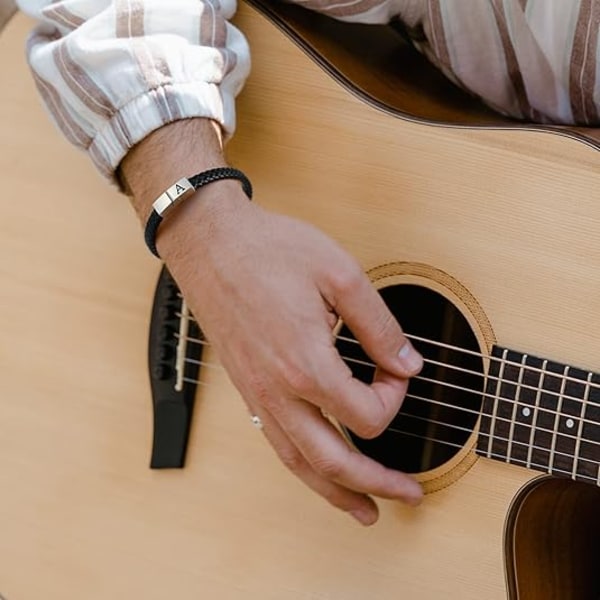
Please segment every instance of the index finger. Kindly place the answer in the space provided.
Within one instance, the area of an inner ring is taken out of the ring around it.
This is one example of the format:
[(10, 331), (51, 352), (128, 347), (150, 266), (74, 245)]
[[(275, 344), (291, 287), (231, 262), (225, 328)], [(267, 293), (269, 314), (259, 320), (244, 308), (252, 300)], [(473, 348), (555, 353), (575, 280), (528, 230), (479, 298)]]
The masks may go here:
[(423, 365), (423, 358), (415, 349), (404, 333), (399, 323), (365, 273), (358, 266), (354, 269), (350, 269), (344, 278), (334, 282), (329, 292), (327, 300), (338, 315), (353, 333), (367, 354), (382, 368), (401, 377), (410, 377), (419, 372)]

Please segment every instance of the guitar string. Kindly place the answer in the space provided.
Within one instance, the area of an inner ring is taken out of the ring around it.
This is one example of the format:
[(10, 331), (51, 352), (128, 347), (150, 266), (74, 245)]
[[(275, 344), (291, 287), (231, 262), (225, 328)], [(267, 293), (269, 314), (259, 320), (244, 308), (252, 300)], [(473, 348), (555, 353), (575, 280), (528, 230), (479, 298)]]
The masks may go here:
[[(481, 415), (480, 411), (454, 405), (438, 400), (436, 400), (411, 393), (407, 393), (406, 398), (407, 399), (420, 401), (425, 404), (444, 407), (460, 413), (469, 414), (476, 416)], [(578, 436), (545, 428), (537, 425), (534, 429), (536, 433), (545, 432), (553, 435), (556, 433), (563, 440), (570, 439), (576, 441), (584, 441), (586, 445), (600, 446), (600, 441), (590, 440), (582, 440)], [(470, 432), (472, 429), (459, 426), (449, 423), (440, 422), (433, 419), (421, 417), (403, 411), (397, 416), (404, 417), (417, 418), (451, 428)], [(194, 383), (206, 386), (209, 385), (204, 381), (186, 377), (184, 380), (188, 383)], [(512, 423), (513, 419), (497, 416), (495, 421), (500, 421), (506, 423)], [(211, 363), (207, 363), (212, 367), (220, 370), (224, 370), (222, 366)], [(200, 363), (203, 361), (197, 361), (193, 359), (187, 359), (186, 362)], [(527, 423), (515, 423), (524, 427), (531, 426)], [(386, 431), (393, 431), (393, 427), (388, 427)], [(503, 440), (498, 436), (494, 436), (494, 439)], [(512, 443), (517, 443), (514, 439)], [(474, 391), (470, 390), (471, 394)]]
[[(425, 404), (444, 407), (458, 412), (471, 414), (478, 417), (482, 413), (477, 410), (460, 407), (438, 400), (433, 399), (411, 393), (407, 393), (406, 398), (419, 401)], [(585, 441), (586, 444), (595, 445), (600, 445), (600, 441), (590, 440), (583, 440), (579, 437), (571, 434), (556, 431), (539, 426), (534, 426), (535, 433), (541, 432), (560, 435), (563, 440), (569, 439), (577, 441)], [(496, 421), (512, 424), (514, 420), (497, 415)], [(517, 422), (516, 425), (520, 425), (524, 427), (530, 427), (533, 425), (528, 423)], [(406, 414), (401, 411), (400, 416)]]
[[(526, 461), (522, 459), (515, 459), (523, 464), (523, 466), (532, 467), (536, 467), (550, 474), (560, 474), (569, 475), (570, 479), (587, 480), (597, 483), (597, 477), (581, 473), (573, 475), (572, 471), (568, 471), (556, 467), (552, 467), (531, 461)], [(395, 433), (408, 436), (415, 437), (419, 439), (459, 449), (464, 449), (463, 445), (458, 444), (434, 438), (426, 437), (410, 432), (396, 430)], [(490, 458), (501, 459), (505, 462), (507, 458), (512, 458), (496, 452), (488, 453), (483, 454)], [(576, 459), (579, 464), (583, 460), (592, 464), (591, 465), (595, 466), (599, 464), (591, 459), (583, 459), (567, 454), (562, 454), (566, 457)], [(539, 449), (545, 452), (549, 452), (545, 448), (534, 448)], [(515, 442), (527, 446), (529, 445), (525, 442)], [(501, 438), (496, 438), (502, 441), (509, 441)]]
[[(432, 423), (444, 427), (453, 429), (467, 433), (472, 433), (472, 429), (468, 428), (421, 416), (410, 413), (402, 412), (401, 417), (419, 420), (430, 424)], [(516, 444), (520, 444), (533, 449), (546, 452), (551, 452), (547, 449), (536, 445), (530, 445), (526, 442), (523, 442), (500, 436), (494, 435), (493, 440), (501, 441)], [(580, 457), (570, 453), (555, 450), (554, 455), (561, 456), (571, 459), (577, 458), (578, 462), (584, 461), (592, 464), (596, 464), (592, 458)], [(448, 441), (413, 434), (422, 439), (440, 444), (463, 448), (462, 446)], [(406, 435), (409, 433), (394, 427), (388, 427), (384, 433), (391, 432)], [(485, 433), (480, 431), (477, 435), (488, 438), (492, 437), (489, 433)]]
[[(386, 431), (390, 431), (397, 434), (415, 437), (419, 439), (429, 441), (441, 445), (462, 449), (464, 446), (460, 444), (437, 438), (433, 438), (395, 428), (390, 428)], [(578, 463), (585, 462), (590, 463), (590, 466), (596, 466), (598, 462), (588, 458), (582, 457), (578, 457), (572, 454), (563, 452), (555, 451), (554, 455), (562, 456), (571, 459), (576, 459)], [(548, 449), (532, 444), (531, 449), (550, 453)], [(511, 442), (506, 438), (498, 436), (494, 436), (494, 440), (505, 442)], [(513, 444), (519, 444), (528, 448), (530, 445), (526, 442), (513, 441)], [(509, 457), (503, 454), (494, 453), (494, 457), (515, 458), (513, 455)], [(490, 437), (489, 434), (483, 433), (478, 434), (484, 437)], [(488, 452), (484, 452), (484, 456), (488, 456)]]
[[(517, 459), (517, 464), (521, 463), (528, 468), (537, 468), (542, 471), (554, 475), (559, 474), (564, 475), (568, 475), (570, 479), (577, 480), (589, 480), (590, 482), (597, 483), (596, 477), (585, 474), (575, 473), (556, 467), (552, 467), (550, 471), (547, 465), (521, 459)], [(395, 428), (389, 428), (385, 431), (390, 431), (398, 435), (403, 435), (408, 436), (461, 450), (465, 446), (446, 440), (424, 436)], [(560, 454), (570, 459), (574, 459), (578, 465), (583, 461), (595, 466), (598, 465), (596, 461), (584, 457), (563, 453), (555, 452), (555, 454)], [(509, 459), (515, 457), (509, 457), (497, 452), (486, 453), (484, 455), (489, 458), (499, 459), (505, 462)], [(196, 380), (185, 376), (182, 380), (187, 383), (208, 386), (209, 384), (205, 382)], [(528, 442), (520, 442), (513, 440), (513, 444), (519, 444), (529, 447)], [(538, 446), (533, 446), (533, 448), (545, 452), (549, 452), (549, 450)], [(493, 438), (500, 441), (510, 442), (507, 438), (495, 437)], [(489, 438), (489, 434), (481, 433), (478, 434)], [(447, 427), (449, 425), (441, 423)]]
[[(468, 355), (502, 365), (521, 369), (526, 368), (528, 373), (531, 373), (546, 377), (550, 376), (556, 378), (558, 382), (576, 383), (574, 384), (584, 385), (590, 389), (600, 390), (600, 383), (594, 383), (590, 381), (585, 381), (579, 378), (546, 370), (542, 368), (529, 365), (525, 365), (520, 362), (484, 354), (480, 352), (430, 339), (413, 334), (409, 334), (405, 332), (405, 336), (410, 340), (422, 342), (436, 347), (451, 350), (464, 355)], [(334, 337), (334, 340), (346, 342), (360, 346), (361, 342), (353, 338), (339, 335)], [(186, 341), (206, 345), (210, 345), (207, 339), (188, 337)], [(175, 312), (175, 316), (188, 319), (199, 327), (198, 323), (193, 316), (187, 315), (183, 315), (179, 312)], [(522, 384), (522, 387), (528, 389), (537, 391), (538, 387)], [(576, 401), (582, 401), (578, 397), (564, 396), (562, 397)], [(455, 368), (453, 365), (445, 365), (439, 362), (440, 366)], [(477, 375), (481, 375), (480, 373), (473, 371), (464, 371)], [(365, 363), (363, 364), (375, 367), (373, 363)], [(548, 390), (548, 393), (553, 393), (557, 395), (559, 394)], [(515, 382), (506, 382), (515, 384)]]
[[(535, 386), (511, 381), (507, 381), (491, 375), (486, 376), (480, 372), (461, 367), (448, 363), (443, 363), (429, 358), (424, 361), (428, 364), (450, 369), (459, 372), (497, 382), (501, 381), (506, 384), (511, 385), (518, 386), (519, 388), (537, 392), (539, 388)], [(547, 375), (555, 376), (558, 381), (571, 381), (585, 386), (594, 387), (600, 390), (600, 385), (593, 384), (577, 379), (566, 376), (561, 376), (557, 374), (539, 369), (531, 369), (531, 371), (543, 373)], [(586, 405), (586, 401), (571, 395), (565, 394), (552, 390), (542, 390), (546, 395), (559, 397), (562, 396), (563, 400), (567, 400)], [(352, 357), (341, 355), (343, 360), (375, 369), (376, 365), (373, 363)], [(485, 358), (485, 355), (445, 344), (435, 342), (430, 340), (429, 343), (433, 345), (436, 344), (441, 347), (451, 348), (457, 351), (469, 352), (481, 358)], [(198, 338), (187, 337), (186, 341), (206, 346), (210, 346), (209, 341)], [(412, 379), (419, 379), (451, 387), (451, 384), (445, 384), (444, 382), (428, 379), (421, 376), (416, 376)], [(210, 363), (204, 362), (202, 366), (217, 368), (223, 368), (219, 363)], [(476, 390), (471, 390), (454, 386), (457, 390), (476, 393)], [(512, 401), (510, 398), (500, 397), (500, 400)], [(514, 365), (524, 366), (519, 363), (513, 363)], [(337, 339), (348, 339), (339, 336)], [(505, 364), (510, 364), (510, 361), (505, 361)], [(346, 341), (358, 342), (349, 339)], [(176, 333), (175, 338), (180, 339)], [(548, 411), (551, 409), (541, 409)]]
[[(420, 374), (412, 378), (422, 382), (429, 383), (479, 396), (490, 399), (499, 399), (514, 406), (520, 404), (514, 398), (498, 396), (446, 382), (425, 377)], [(536, 411), (555, 416), (561, 416), (574, 421), (589, 425), (600, 425), (594, 421), (577, 415), (564, 414), (552, 409), (538, 406)], [(479, 377), (485, 377), (481, 373), (467, 369), (425, 358), (426, 363), (447, 368), (455, 371), (473, 375)], [(452, 405), (431, 399), (423, 399), (426, 403), (447, 407), (465, 413), (479, 415), (480, 411)], [(221, 364), (194, 359), (187, 357), (184, 363), (221, 370), (224, 370)], [(375, 369), (377, 365), (357, 359), (341, 356), (345, 360), (358, 363), (370, 368)], [(574, 397), (562, 394), (563, 399), (571, 400), (584, 406), (586, 402)], [(211, 345), (206, 341), (195, 338), (187, 338), (188, 341), (207, 346)], [(578, 439), (578, 437), (565, 432), (560, 432), (561, 436), (565, 438)], [(497, 415), (496, 420), (511, 423), (512, 419)], [(534, 427), (538, 431), (553, 433), (555, 431), (538, 426)], [(549, 390), (543, 392), (548, 395), (559, 397), (560, 393)], [(488, 376), (488, 380), (497, 382), (502, 380), (496, 377)], [(587, 443), (600, 445), (600, 442), (591, 440)], [(531, 408), (530, 406), (521, 402), (523, 408)], [(539, 389), (532, 386), (527, 387), (532, 390), (536, 391)], [(523, 425), (529, 425), (526, 423), (519, 423)]]
[[(513, 361), (507, 361), (462, 348), (431, 340), (426, 340), (429, 344), (467, 354), (480, 358), (522, 368), (525, 366), (530, 373), (544, 374), (545, 377), (553, 377), (559, 382), (569, 382), (576, 383), (590, 389), (600, 389), (600, 384), (594, 383), (529, 366)], [(486, 376), (480, 372), (461, 367), (448, 363), (444, 363), (427, 358), (426, 363), (440, 367), (451, 369), (455, 371), (489, 380), (519, 387), (518, 388), (536, 392), (540, 389), (533, 385), (504, 380), (490, 375)], [(542, 390), (544, 394), (558, 397), (581, 404), (586, 404), (586, 400), (567, 394), (563, 394), (553, 390)], [(347, 356), (341, 355), (343, 360), (375, 369), (376, 365), (371, 362)], [(206, 346), (211, 346), (207, 340), (187, 336), (185, 341)], [(358, 344), (360, 343), (356, 340), (339, 336), (335, 339)], [(218, 364), (207, 363), (202, 366), (218, 368), (223, 368)], [(471, 391), (475, 394), (475, 390), (469, 390), (465, 388), (458, 388), (462, 391)], [(442, 386), (444, 382), (432, 381)], [(510, 401), (509, 398), (500, 397), (499, 399)], [(178, 333), (174, 333), (175, 338), (179, 339)]]

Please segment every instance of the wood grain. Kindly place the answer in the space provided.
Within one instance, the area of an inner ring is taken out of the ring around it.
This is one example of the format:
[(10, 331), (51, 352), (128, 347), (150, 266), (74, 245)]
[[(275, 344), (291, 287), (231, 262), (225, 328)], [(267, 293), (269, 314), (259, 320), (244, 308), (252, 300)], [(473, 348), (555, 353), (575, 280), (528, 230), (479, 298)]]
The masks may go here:
[[(3, 186), (3, 217), (0, 221), (0, 593), (8, 600), (198, 599), (331, 600), (462, 598), (506, 599), (503, 528), (513, 497), (535, 475), (525, 469), (481, 459), (450, 485), (428, 496), (418, 511), (383, 501), (381, 522), (365, 530), (326, 505), (286, 473), (252, 425), (227, 377), (216, 370), (204, 375), (210, 387), (199, 391), (186, 469), (154, 472), (149, 469), (151, 415), (145, 347), (152, 290), (160, 267), (144, 250), (139, 226), (127, 202), (96, 175), (85, 157), (67, 145), (49, 123), (31, 83), (20, 51), (31, 22), (19, 15), (0, 37), (0, 55), (5, 76), (0, 111), (0, 170)], [(504, 344), (589, 368), (599, 368), (600, 340), (595, 324), (600, 311), (599, 156), (592, 148), (561, 135), (520, 131), (455, 130), (403, 121), (365, 104), (340, 86), (248, 6), (241, 5), (237, 20), (251, 41), (255, 56), (253, 74), (240, 100), (240, 129), (230, 148), (232, 161), (251, 175), (259, 203), (313, 222), (346, 246), (368, 268), (398, 260), (431, 265), (460, 281), (481, 304), (497, 338)]]

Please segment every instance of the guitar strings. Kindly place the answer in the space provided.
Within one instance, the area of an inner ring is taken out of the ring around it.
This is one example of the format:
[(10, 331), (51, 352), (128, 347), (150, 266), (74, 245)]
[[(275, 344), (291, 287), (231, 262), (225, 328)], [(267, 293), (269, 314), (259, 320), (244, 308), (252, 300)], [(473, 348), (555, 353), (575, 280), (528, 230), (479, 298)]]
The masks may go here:
[[(556, 378), (560, 382), (573, 383), (585, 386), (589, 389), (600, 390), (600, 383), (595, 383), (564, 374), (548, 371), (543, 368), (524, 364), (520, 362), (493, 356), (462, 347), (404, 332), (404, 334), (408, 339), (425, 343), (435, 347), (450, 350), (460, 354), (467, 355), (501, 365), (521, 369), (526, 368), (529, 373), (537, 374), (544, 377), (549, 376)], [(354, 338), (338, 335), (333, 338), (337, 341), (342, 341), (360, 346), (361, 342)], [(205, 339), (201, 338), (187, 337), (186, 341), (207, 345), (211, 344)], [(189, 314), (184, 316), (178, 311), (175, 316), (189, 320), (199, 326), (194, 317)], [(535, 391), (539, 388), (530, 385), (520, 384), (520, 386)], [(564, 398), (576, 401), (582, 401), (579, 397), (563, 396)], [(453, 365), (441, 363), (437, 365), (458, 369)], [(481, 376), (479, 372), (463, 370), (463, 372)], [(374, 363), (364, 361), (363, 365), (377, 367)], [(546, 393), (559, 395), (549, 389)], [(565, 371), (570, 368), (565, 365)], [(529, 355), (523, 355), (525, 359)], [(359, 359), (349, 359), (355, 361)], [(347, 359), (349, 357), (341, 357)]]
[[(523, 463), (523, 467), (534, 468), (552, 475), (561, 474), (575, 480), (588, 481), (597, 484), (597, 478), (593, 476), (576, 472), (576, 473), (552, 466), (545, 465), (529, 460), (517, 459), (517, 464)], [(400, 435), (413, 437), (440, 445), (453, 448), (460, 450), (464, 448), (464, 445), (433, 437), (425, 436), (396, 428), (389, 427), (386, 431)], [(574, 459), (576, 466), (583, 462), (589, 463), (595, 467), (598, 463), (592, 459), (571, 454), (555, 451), (553, 455), (560, 455), (570, 459)], [(516, 444), (544, 452), (549, 452), (548, 449), (523, 442), (516, 441), (501, 437), (494, 436), (495, 440)], [(506, 463), (509, 457), (503, 454), (496, 452), (485, 452), (484, 455), (489, 458), (499, 459)], [(446, 427), (451, 427), (461, 429), (465, 431), (472, 432), (470, 429), (435, 421), (412, 415), (405, 415), (414, 418), (418, 418), (430, 422), (435, 422)], [(203, 386), (209, 386), (207, 382), (197, 380), (184, 376), (183, 381), (192, 384), (199, 384)], [(490, 435), (480, 432), (478, 436), (490, 437)]]
[[(449, 428), (467, 433), (472, 433), (472, 429), (421, 416), (406, 412), (402, 412), (401, 417), (423, 421), (431, 424), (432, 423), (439, 426)], [(479, 432), (480, 437), (492, 438), (497, 441), (508, 442), (509, 445), (520, 444), (533, 449), (548, 452), (548, 449), (535, 445), (530, 445), (529, 443), (502, 437), (497, 435), (491, 436), (487, 433)], [(424, 436), (417, 434), (410, 434), (425, 440), (459, 448), (464, 446), (445, 440), (441, 440)], [(577, 458), (578, 462), (585, 461), (595, 465), (594, 460), (583, 457), (577, 457), (576, 455), (565, 452), (555, 450), (552, 454), (569, 458)], [(397, 433), (403, 435), (409, 435), (409, 433), (394, 427), (387, 427), (386, 432)]]
[[(554, 377), (559, 382), (573, 383), (585, 386), (589, 389), (600, 390), (600, 384), (582, 380), (572, 376), (548, 371), (543, 368), (526, 365), (519, 362), (484, 354), (480, 352), (411, 334), (404, 333), (406, 337), (412, 340), (423, 342), (436, 347), (451, 350), (459, 354), (468, 355), (502, 365), (521, 369), (525, 368), (530, 373), (537, 374), (544, 377), (549, 376)], [(443, 363), (434, 363), (438, 366), (447, 367), (477, 376), (484, 376), (478, 372)], [(360, 342), (354, 338), (338, 335), (333, 340), (348, 342), (360, 346)], [(186, 337), (184, 341), (206, 345), (211, 345), (206, 339), (190, 337)], [(349, 357), (342, 356), (343, 359), (355, 362), (375, 368), (376, 364)], [(538, 387), (520, 383), (519, 387), (531, 390), (537, 391)], [(584, 402), (579, 398), (567, 395), (562, 395), (563, 398), (577, 402)], [(195, 319), (190, 316), (185, 317), (177, 312), (176, 316), (186, 318), (195, 323)], [(543, 390), (546, 394), (561, 395), (553, 390)], [(510, 384), (517, 385), (517, 382), (504, 382)], [(499, 380), (488, 375), (488, 379)]]
[[(463, 445), (446, 440), (424, 436), (420, 434), (409, 432), (395, 428), (389, 428), (387, 431), (403, 435), (411, 436), (423, 440), (429, 441), (438, 444), (460, 449), (464, 447)], [(561, 456), (570, 459), (576, 459), (577, 463), (586, 462), (595, 467), (598, 463), (591, 459), (582, 457), (566, 452), (554, 451), (553, 456)], [(535, 445), (531, 445), (526, 442), (521, 442), (513, 440), (512, 444), (519, 444), (528, 448), (544, 452), (549, 452), (548, 449)], [(498, 436), (494, 436), (494, 440), (511, 443), (509, 439)], [(498, 453), (492, 453), (492, 456), (497, 457), (501, 456), (506, 459), (506, 456)], [(478, 435), (485, 437), (490, 437), (489, 434), (481, 433)], [(489, 456), (488, 452), (484, 452), (485, 456)]]
[[(583, 473), (575, 473), (560, 468), (522, 459), (517, 459), (517, 463), (522, 462), (524, 466), (537, 468), (542, 471), (555, 475), (557, 474), (568, 475), (571, 479), (586, 480), (596, 483), (598, 483), (597, 477)], [(422, 435), (400, 430), (394, 430), (395, 433), (412, 437), (461, 450), (465, 447), (459, 444), (435, 438), (423, 436)], [(583, 458), (571, 454), (555, 452), (554, 455), (559, 454), (570, 459), (575, 459), (577, 465), (583, 461), (589, 463), (595, 467), (598, 463), (591, 459)], [(485, 456), (489, 458), (500, 459), (506, 462), (508, 457), (503, 454), (495, 452), (486, 452)], [(546, 452), (549, 450), (533, 445), (533, 449), (540, 450)], [(529, 444), (522, 442), (512, 442), (517, 443), (529, 447)], [(494, 438), (503, 441), (510, 441), (503, 438)]]
[[(450, 404), (439, 400), (436, 400), (411, 393), (406, 393), (406, 399), (421, 401), (424, 404), (447, 408), (463, 414), (470, 414), (474, 416), (480, 416), (480, 411)], [(412, 418), (416, 418), (448, 427), (470, 433), (472, 429), (459, 426), (449, 423), (440, 422), (430, 418), (420, 417), (404, 411), (397, 416)], [(555, 431), (538, 425), (534, 428), (536, 433), (541, 432), (560, 435), (561, 439), (565, 440), (569, 439), (577, 441), (582, 441), (580, 436), (562, 432)], [(223, 367), (215, 363), (206, 363), (193, 359), (186, 359), (187, 363), (198, 365), (206, 364), (208, 366), (224, 371)], [(193, 384), (200, 384), (205, 386), (209, 385), (204, 381), (186, 377), (183, 381)], [(515, 420), (497, 415), (494, 420), (512, 424)], [(590, 440), (585, 440), (585, 443), (594, 446), (600, 446), (600, 441)], [(556, 416), (560, 416), (559, 412), (547, 410), (546, 412)], [(459, 390), (467, 391), (470, 393), (475, 393), (474, 391), (454, 386)], [(597, 424), (591, 421), (583, 421), (584, 423), (593, 424)], [(528, 426), (528, 423), (515, 423), (524, 426)], [(393, 428), (388, 427), (386, 431), (393, 431)], [(494, 435), (494, 439), (504, 439)], [(486, 396), (482, 392), (481, 396)], [(578, 417), (568, 417), (575, 419)], [(515, 401), (514, 406), (518, 405)]]
[[(515, 407), (519, 405), (519, 401), (515, 398), (499, 396), (460, 386), (444, 381), (428, 378), (418, 374), (413, 379), (451, 389), (477, 395), (486, 398), (506, 402)], [(523, 404), (523, 408), (529, 408), (547, 414), (560, 417), (571, 418), (575, 421), (591, 425), (599, 425), (595, 422), (580, 415), (566, 415), (552, 409), (540, 406), (534, 407)], [(454, 365), (428, 359), (424, 359), (427, 364), (443, 367), (459, 372), (485, 378), (482, 373)], [(442, 406), (461, 412), (479, 415), (480, 411), (452, 405), (436, 400), (422, 398), (424, 402), (435, 405)], [(222, 364), (214, 363), (187, 357), (184, 361), (188, 364), (215, 369), (223, 370)], [(587, 404), (587, 402), (578, 398), (550, 390), (544, 390), (544, 394), (557, 397), (579, 403), (582, 407), (581, 413)], [(344, 360), (357, 363), (375, 370), (376, 364), (350, 357), (342, 356)], [(208, 341), (197, 338), (186, 337), (186, 341), (206, 346), (210, 346)], [(511, 423), (514, 420), (497, 415), (494, 420)], [(560, 435), (565, 438), (580, 439), (579, 436), (561, 432)], [(535, 430), (554, 433), (554, 431), (537, 425)], [(538, 392), (538, 388), (521, 384), (520, 387)], [(497, 382), (502, 381), (499, 377), (489, 376), (486, 379)], [(345, 339), (357, 343), (356, 340), (339, 336), (338, 339)], [(587, 443), (600, 445), (600, 442), (591, 440)], [(458, 351), (462, 350), (457, 347), (450, 347)], [(438, 342), (427, 340), (433, 345)], [(449, 346), (446, 344), (438, 343), (442, 346)], [(582, 385), (580, 380), (575, 380)], [(465, 349), (465, 352), (473, 352)], [(178, 334), (174, 334), (177, 339)], [(483, 356), (475, 353), (478, 356)]]

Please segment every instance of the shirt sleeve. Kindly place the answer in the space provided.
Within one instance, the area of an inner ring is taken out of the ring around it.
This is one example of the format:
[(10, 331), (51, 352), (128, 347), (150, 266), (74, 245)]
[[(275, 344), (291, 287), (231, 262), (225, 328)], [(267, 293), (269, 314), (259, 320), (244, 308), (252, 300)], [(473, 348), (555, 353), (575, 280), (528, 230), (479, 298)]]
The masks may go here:
[(86, 151), (99, 171), (113, 182), (116, 169), (129, 150), (151, 132), (172, 121), (196, 117), (210, 118), (221, 125), (226, 140), (233, 134), (235, 127), (235, 98), (242, 88), (250, 68), (249, 50), (244, 36), (228, 22), (237, 9), (235, 0), (18, 0), (19, 8), (36, 19), (37, 25), (28, 39), (27, 54), (34, 80), (45, 104), (56, 124), (69, 141)]

